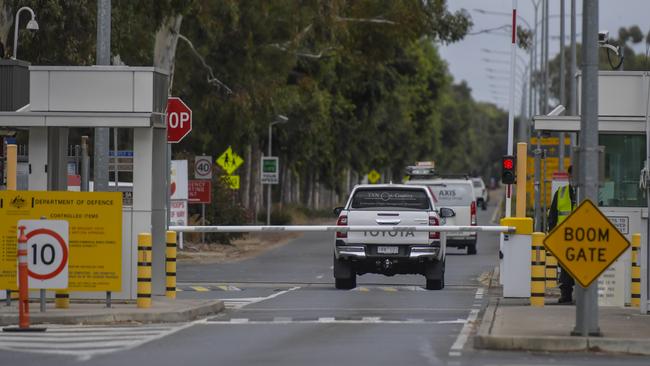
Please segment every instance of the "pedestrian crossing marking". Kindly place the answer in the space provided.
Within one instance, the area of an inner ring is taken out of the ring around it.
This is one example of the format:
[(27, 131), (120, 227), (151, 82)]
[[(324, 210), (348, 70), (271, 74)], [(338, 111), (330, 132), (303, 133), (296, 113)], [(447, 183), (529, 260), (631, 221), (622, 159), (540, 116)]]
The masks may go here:
[(165, 337), (190, 326), (195, 323), (185, 324), (129, 326), (81, 326), (49, 325), (46, 332), (38, 333), (14, 333), (0, 332), (0, 350), (31, 353), (65, 355), (76, 357), (80, 361), (88, 360), (95, 356), (132, 349), (151, 341)]

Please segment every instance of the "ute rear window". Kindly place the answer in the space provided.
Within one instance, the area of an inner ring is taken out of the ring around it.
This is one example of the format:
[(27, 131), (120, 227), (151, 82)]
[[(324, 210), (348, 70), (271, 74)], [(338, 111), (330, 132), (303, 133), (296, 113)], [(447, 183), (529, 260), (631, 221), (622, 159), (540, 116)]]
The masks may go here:
[(430, 208), (429, 198), (423, 190), (419, 189), (360, 189), (355, 192), (351, 204), (351, 209), (382, 209), (384, 208), (401, 209), (426, 210)]

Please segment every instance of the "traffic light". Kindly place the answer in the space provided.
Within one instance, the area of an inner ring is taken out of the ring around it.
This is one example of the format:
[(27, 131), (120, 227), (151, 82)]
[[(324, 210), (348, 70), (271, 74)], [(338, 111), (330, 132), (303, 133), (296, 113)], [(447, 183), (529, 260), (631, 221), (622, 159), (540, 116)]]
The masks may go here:
[(503, 184), (514, 184), (516, 175), (515, 172), (515, 156), (507, 155), (502, 157), (502, 172), (501, 179)]

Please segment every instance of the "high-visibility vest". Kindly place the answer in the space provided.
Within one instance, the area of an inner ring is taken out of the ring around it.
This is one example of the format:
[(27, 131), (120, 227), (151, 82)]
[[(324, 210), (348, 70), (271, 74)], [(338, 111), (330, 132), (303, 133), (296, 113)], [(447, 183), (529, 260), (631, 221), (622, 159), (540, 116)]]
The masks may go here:
[(561, 223), (569, 216), (573, 209), (573, 207), (570, 195), (570, 190), (568, 184), (559, 188), (557, 200), (558, 219), (557, 222), (558, 226)]

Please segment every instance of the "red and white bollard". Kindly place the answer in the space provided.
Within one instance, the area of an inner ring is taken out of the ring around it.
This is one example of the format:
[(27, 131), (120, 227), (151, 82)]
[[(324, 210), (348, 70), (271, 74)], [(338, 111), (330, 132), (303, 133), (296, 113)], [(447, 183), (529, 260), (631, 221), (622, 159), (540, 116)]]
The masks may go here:
[(19, 226), (20, 233), (18, 239), (18, 275), (19, 297), (18, 307), (19, 309), (19, 326), (3, 328), (3, 331), (45, 331), (47, 328), (36, 328), (30, 327), (29, 312), (29, 294), (28, 271), (28, 253), (27, 238), (25, 234), (25, 226)]
[(30, 323), (29, 318), (29, 301), (28, 278), (28, 255), (27, 238), (24, 233), (25, 229), (24, 225), (19, 227), (20, 233), (18, 239), (18, 268), (19, 302), (19, 328), (23, 329), (28, 328)]

